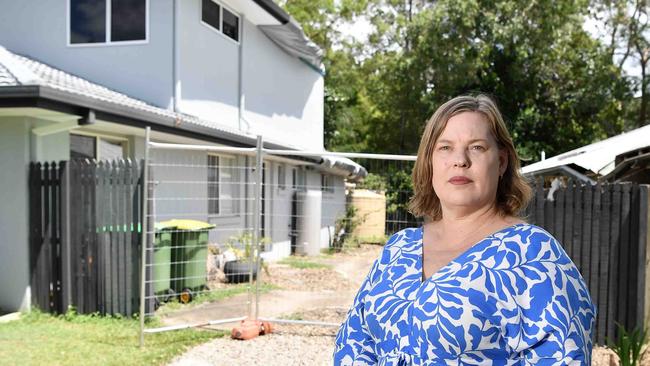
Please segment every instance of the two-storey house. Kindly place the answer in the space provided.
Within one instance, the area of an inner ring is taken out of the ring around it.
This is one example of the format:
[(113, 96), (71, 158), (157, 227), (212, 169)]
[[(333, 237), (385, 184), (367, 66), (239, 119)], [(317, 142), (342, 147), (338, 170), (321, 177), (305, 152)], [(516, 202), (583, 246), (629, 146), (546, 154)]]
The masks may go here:
[[(7, 312), (30, 307), (29, 197), (27, 168), (30, 162), (78, 159), (143, 158), (145, 126), (152, 127), (152, 140), (169, 143), (255, 146), (257, 134), (263, 136), (266, 148), (323, 151), (324, 72), (320, 60), (321, 50), (306, 37), (297, 22), (271, 0), (69, 0), (51, 1), (29, 0), (0, 0), (0, 188), (0, 310)], [(292, 192), (305, 187), (322, 187), (324, 201), (345, 203), (345, 177), (365, 174), (363, 168), (346, 159), (318, 158), (293, 159), (270, 156), (265, 163), (265, 199), (262, 227), (278, 228), (267, 234), (278, 246), (288, 245)], [(241, 173), (237, 168), (251, 166), (244, 157), (187, 150), (165, 154), (165, 162), (201, 162), (204, 168), (183, 179), (207, 182), (199, 191), (202, 199), (184, 202), (160, 201), (154, 213), (166, 218), (175, 212), (192, 212), (195, 218), (225, 227), (240, 228), (251, 226), (244, 212), (250, 209), (238, 204), (209, 204), (223, 199), (243, 196), (238, 184), (221, 184), (220, 190), (206, 188), (213, 177), (249, 179), (250, 174)], [(155, 178), (163, 182), (158, 189), (159, 197), (185, 197), (184, 187), (164, 187), (165, 180), (172, 180), (178, 170), (161, 171)], [(340, 209), (323, 214), (323, 237), (330, 233)]]

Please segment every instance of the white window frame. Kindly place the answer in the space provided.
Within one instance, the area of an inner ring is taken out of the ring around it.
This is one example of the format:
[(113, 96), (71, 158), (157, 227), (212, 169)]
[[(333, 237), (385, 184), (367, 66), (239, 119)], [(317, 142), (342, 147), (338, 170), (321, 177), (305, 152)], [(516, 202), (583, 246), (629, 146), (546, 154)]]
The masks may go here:
[(95, 138), (95, 150), (96, 160), (101, 160), (99, 148), (101, 139), (111, 142), (118, 142), (123, 145), (126, 157), (122, 157), (125, 159), (131, 156), (130, 152), (130, 146), (128, 138), (124, 137), (92, 132), (84, 131), (71, 131), (69, 135), (76, 135)]
[[(200, 0), (199, 11), (199, 19), (201, 24), (209, 29), (225, 38), (229, 41), (239, 46), (242, 34), (242, 18), (239, 12), (235, 11), (229, 6), (225, 5), (223, 2), (215, 0), (209, 0), (216, 4), (220, 7), (219, 13), (220, 29), (216, 29), (211, 25), (203, 21), (203, 13), (202, 0)], [(235, 40), (223, 33), (223, 9), (226, 8), (230, 12), (237, 17), (238, 21), (238, 40)]]
[(112, 12), (111, 10), (112, 0), (106, 0), (106, 21), (105, 42), (88, 43), (71, 43), (71, 27), (70, 0), (66, 0), (66, 27), (67, 47), (94, 47), (113, 46), (136, 45), (148, 44), (150, 36), (150, 0), (146, 0), (145, 11), (145, 40), (123, 41), (111, 41), (111, 26)]
[[(212, 198), (209, 194), (211, 192), (207, 189), (208, 206), (207, 211), (209, 217), (232, 217), (239, 216), (239, 212), (240, 210), (238, 196), (239, 198), (239, 190), (234, 188), (236, 187), (235, 181), (239, 176), (235, 166), (237, 162), (237, 157), (232, 155), (217, 154), (209, 153), (206, 157), (206, 169), (211, 169), (208, 163), (207, 165), (209, 157), (216, 157), (217, 159), (218, 178), (217, 205), (217, 213), (210, 212), (210, 207), (209, 203)], [(231, 182), (232, 188), (231, 192), (232, 206), (232, 211), (227, 213), (222, 213), (222, 208), (219, 202), (222, 196), (222, 191), (223, 187), (222, 180), (222, 171), (224, 168), (221, 162), (221, 159), (229, 159), (232, 163), (230, 166)], [(206, 177), (206, 182), (209, 183)]]

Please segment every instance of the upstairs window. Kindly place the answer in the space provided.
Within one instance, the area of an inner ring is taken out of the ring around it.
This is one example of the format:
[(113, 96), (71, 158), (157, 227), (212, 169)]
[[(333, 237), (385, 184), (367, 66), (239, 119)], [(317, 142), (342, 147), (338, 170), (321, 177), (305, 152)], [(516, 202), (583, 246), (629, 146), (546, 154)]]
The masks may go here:
[(202, 0), (202, 22), (213, 29), (237, 42), (239, 41), (239, 17), (233, 12), (227, 9), (223, 6), (213, 0)]
[(69, 41), (70, 45), (93, 44), (104, 44), (130, 42), (141, 42), (147, 40), (147, 24), (148, 0), (68, 0), (69, 16)]

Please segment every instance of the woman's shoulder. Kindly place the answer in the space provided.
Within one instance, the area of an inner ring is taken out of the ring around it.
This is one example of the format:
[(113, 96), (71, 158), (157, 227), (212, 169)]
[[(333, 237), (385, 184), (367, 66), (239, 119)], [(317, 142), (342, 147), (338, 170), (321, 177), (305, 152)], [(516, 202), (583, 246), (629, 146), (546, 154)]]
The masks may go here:
[(422, 227), (410, 227), (401, 230), (391, 235), (387, 241), (384, 247), (389, 248), (397, 247), (408, 246), (412, 244), (420, 242), (422, 238)]

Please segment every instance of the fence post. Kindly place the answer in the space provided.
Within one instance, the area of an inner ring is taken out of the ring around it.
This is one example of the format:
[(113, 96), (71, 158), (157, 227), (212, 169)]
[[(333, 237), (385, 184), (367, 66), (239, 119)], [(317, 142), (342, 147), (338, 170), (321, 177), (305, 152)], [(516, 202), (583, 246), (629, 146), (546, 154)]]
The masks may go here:
[(141, 237), (141, 262), (140, 295), (140, 332), (139, 343), (140, 347), (144, 347), (144, 329), (145, 307), (146, 257), (148, 231), (148, 195), (149, 191), (148, 176), (150, 131), (150, 127), (147, 126), (145, 130), (145, 147), (143, 167), (142, 196), (142, 214)]
[(70, 213), (70, 175), (68, 161), (61, 161), (60, 164), (61, 179), (60, 183), (61, 205), (61, 214), (60, 218), (61, 226), (61, 235), (62, 283), (62, 306), (64, 313), (72, 303), (72, 285), (71, 258)]
[[(255, 283), (255, 319), (257, 319), (259, 314), (259, 283), (260, 275), (259, 271), (260, 257), (260, 250), (259, 243), (260, 239), (259, 234), (261, 214), (260, 210), (261, 204), (262, 175), (263, 163), (263, 137), (259, 134), (257, 138), (255, 186), (255, 198), (253, 212), (253, 239), (254, 250), (252, 250), (251, 256), (255, 255), (255, 258), (251, 258), (251, 272), (249, 278), (250, 284), (252, 288), (253, 275), (252, 277), (253, 268), (258, 271)], [(252, 305), (251, 292), (249, 289), (249, 318), (252, 314)]]
[(650, 285), (650, 274), (647, 270), (647, 265), (650, 260), (648, 256), (650, 253), (647, 249), (647, 246), (650, 245), (650, 198), (648, 193), (650, 185), (639, 185), (639, 241), (638, 246), (639, 252), (638, 281), (638, 291), (639, 295), (644, 294), (643, 298), (643, 303), (637, 302), (637, 324), (641, 324), (644, 330), (648, 326), (650, 311), (650, 288), (647, 287)]

